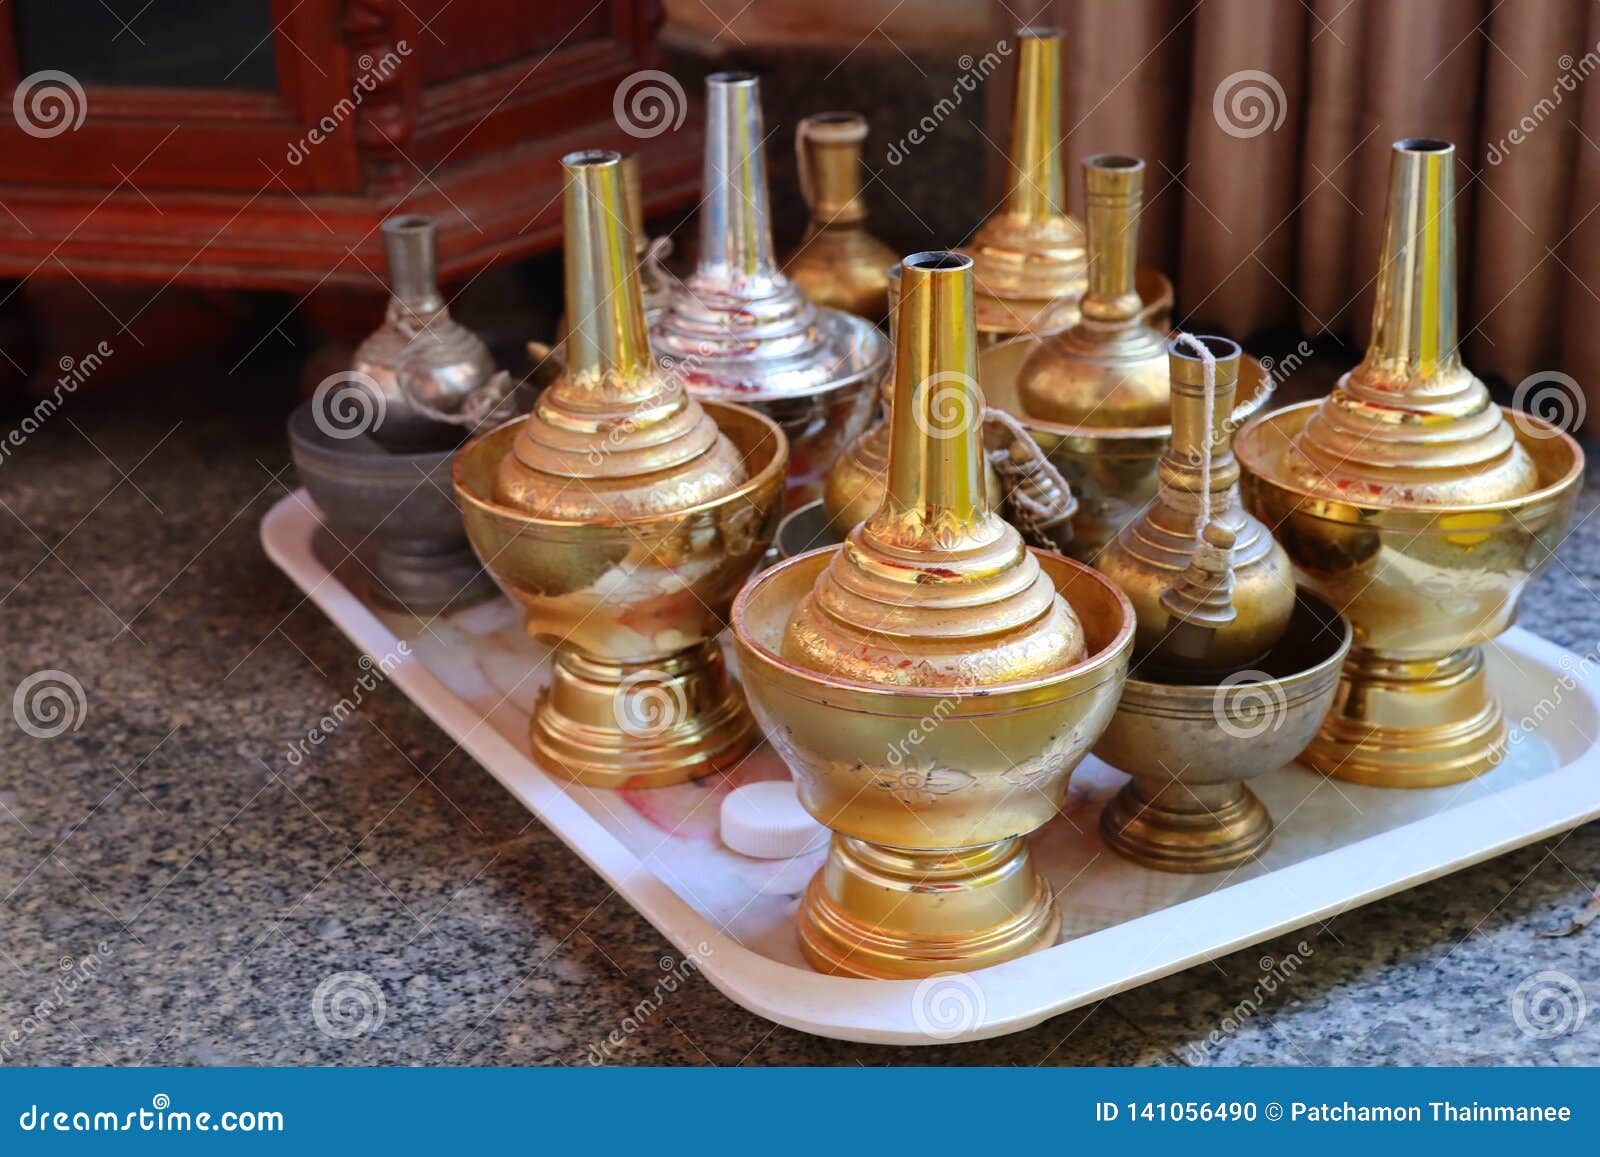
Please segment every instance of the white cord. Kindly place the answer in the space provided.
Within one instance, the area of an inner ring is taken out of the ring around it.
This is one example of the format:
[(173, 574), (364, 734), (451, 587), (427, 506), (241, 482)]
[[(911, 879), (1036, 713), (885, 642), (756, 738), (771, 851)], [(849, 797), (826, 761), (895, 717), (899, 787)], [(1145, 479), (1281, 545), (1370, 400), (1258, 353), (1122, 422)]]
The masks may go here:
[(1200, 339), (1186, 332), (1180, 332), (1175, 335), (1175, 343), (1194, 353), (1203, 364), (1203, 431), (1201, 441), (1202, 456), (1200, 465), (1201, 493), (1195, 528), (1195, 538), (1203, 544), (1203, 533), (1211, 514), (1211, 474), (1216, 378), (1215, 357)]

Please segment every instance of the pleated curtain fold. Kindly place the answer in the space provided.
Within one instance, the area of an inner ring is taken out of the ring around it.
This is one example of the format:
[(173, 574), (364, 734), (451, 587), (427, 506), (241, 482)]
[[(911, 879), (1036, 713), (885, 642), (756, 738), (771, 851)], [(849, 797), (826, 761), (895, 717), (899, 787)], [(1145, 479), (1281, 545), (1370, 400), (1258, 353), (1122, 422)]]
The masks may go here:
[(1057, 0), (1028, 12), (1067, 30), (1066, 150), (1073, 210), (1082, 213), (1081, 158), (1101, 151), (1134, 152), (1148, 161), (1142, 246), (1145, 262), (1176, 273), (1183, 324), (1244, 335), (1285, 324), (1351, 341), (1353, 362), (1367, 338), (1389, 155), (1393, 142), (1404, 137), (1439, 137), (1457, 145), (1463, 353), (1472, 369), (1516, 383), (1533, 374), (1565, 373), (1585, 389), (1591, 425), (1600, 428), (1600, 59), (1600, 3), (1584, 0)]

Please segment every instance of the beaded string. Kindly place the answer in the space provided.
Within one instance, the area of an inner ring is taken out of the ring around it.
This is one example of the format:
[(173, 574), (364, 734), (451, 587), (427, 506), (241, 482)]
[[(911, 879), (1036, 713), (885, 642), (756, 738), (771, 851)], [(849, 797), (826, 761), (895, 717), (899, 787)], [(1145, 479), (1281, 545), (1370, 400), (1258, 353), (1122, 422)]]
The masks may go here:
[[(1075, 507), (1069, 482), (1049, 459), (1023, 425), (1009, 413), (987, 406), (984, 412), (984, 423), (1000, 432), (998, 448), (986, 451), (986, 456), (1000, 478), (1006, 483), (1007, 499), (1014, 516), (1012, 520), (1025, 535), (1058, 521)], [(1034, 489), (1021, 484), (1026, 468), (1017, 465), (1011, 457), (1013, 445), (1022, 445), (1025, 455), (1042, 478), (1041, 489), (1048, 499), (1038, 497)], [(1054, 549), (1047, 536), (1042, 540), (1034, 533), (1029, 539), (1035, 545), (1048, 545)]]

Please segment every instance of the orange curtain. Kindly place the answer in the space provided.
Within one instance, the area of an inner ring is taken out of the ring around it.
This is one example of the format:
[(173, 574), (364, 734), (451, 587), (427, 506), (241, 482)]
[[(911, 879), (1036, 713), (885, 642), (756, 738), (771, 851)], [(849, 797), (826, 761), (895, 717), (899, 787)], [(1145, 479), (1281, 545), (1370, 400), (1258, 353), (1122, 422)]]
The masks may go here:
[[(1053, 0), (1034, 9), (1068, 31), (1067, 158), (1072, 174), (1082, 157), (1104, 151), (1134, 152), (1148, 159), (1144, 260), (1178, 272), (1179, 311), (1186, 324), (1244, 334), (1285, 323), (1353, 338), (1352, 361), (1368, 333), (1389, 148), (1401, 137), (1439, 137), (1457, 144), (1464, 356), (1479, 375), (1496, 374), (1514, 384), (1532, 374), (1566, 372), (1586, 389), (1591, 425), (1600, 428), (1600, 49), (1600, 5), (1585, 0), (1152, 0)], [(1074, 208), (1081, 212), (1081, 182), (1073, 180)]]

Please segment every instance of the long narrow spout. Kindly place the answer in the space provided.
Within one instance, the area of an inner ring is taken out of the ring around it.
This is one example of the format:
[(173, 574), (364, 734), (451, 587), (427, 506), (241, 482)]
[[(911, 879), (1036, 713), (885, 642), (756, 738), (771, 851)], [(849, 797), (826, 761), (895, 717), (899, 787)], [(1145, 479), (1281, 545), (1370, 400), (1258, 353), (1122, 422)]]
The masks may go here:
[(1123, 322), (1135, 318), (1144, 306), (1136, 287), (1139, 215), (1142, 207), (1142, 188), (1145, 163), (1137, 157), (1099, 154), (1084, 161), (1087, 219), (1088, 286), (1081, 304), (1081, 314), (1092, 321)]
[(1009, 148), (1010, 182), (1006, 202), (1006, 212), (1037, 221), (1064, 213), (1065, 204), (1064, 166), (1061, 155), (1062, 33), (1054, 28), (1023, 28), (1019, 34), (1020, 44)]
[(594, 150), (569, 154), (563, 158), (566, 310), (570, 320), (567, 338), (567, 378), (576, 383), (626, 388), (626, 383), (648, 383), (652, 364), (636, 270), (633, 236), (626, 202), (621, 156), (614, 152)]
[(974, 525), (984, 514), (982, 434), (983, 397), (977, 383), (977, 346), (973, 312), (972, 259), (954, 252), (923, 252), (902, 261), (897, 308), (888, 482), (885, 504), (875, 517), (932, 528)]
[(386, 219), (381, 226), (392, 295), (416, 310), (437, 309), (443, 304), (438, 289), (437, 227), (430, 218), (412, 213)]
[(770, 222), (769, 195), (764, 160), (764, 130), (758, 77), (746, 72), (721, 72), (707, 77), (707, 116), (703, 203), (701, 213), (699, 264), (703, 270), (724, 266), (728, 273), (750, 277), (771, 276), (776, 272)]
[(1459, 365), (1456, 283), (1455, 148), (1447, 142), (1427, 139), (1398, 140), (1391, 155), (1388, 199), (1385, 215), (1374, 309), (1373, 334), (1360, 378), (1366, 384), (1423, 382)]

